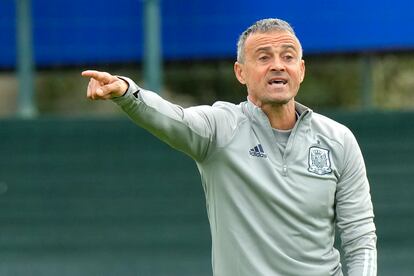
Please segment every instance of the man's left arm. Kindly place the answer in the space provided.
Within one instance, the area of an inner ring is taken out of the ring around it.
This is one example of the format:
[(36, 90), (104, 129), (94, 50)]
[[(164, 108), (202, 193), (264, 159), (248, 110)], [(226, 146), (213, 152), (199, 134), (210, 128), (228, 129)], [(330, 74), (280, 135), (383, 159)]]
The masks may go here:
[(350, 276), (377, 276), (377, 263), (376, 238), (373, 208), (370, 193), (370, 189), (365, 166), (361, 151), (353, 134), (350, 131), (345, 134), (343, 170), (337, 186), (336, 201), (336, 222), (340, 233), (348, 274)]

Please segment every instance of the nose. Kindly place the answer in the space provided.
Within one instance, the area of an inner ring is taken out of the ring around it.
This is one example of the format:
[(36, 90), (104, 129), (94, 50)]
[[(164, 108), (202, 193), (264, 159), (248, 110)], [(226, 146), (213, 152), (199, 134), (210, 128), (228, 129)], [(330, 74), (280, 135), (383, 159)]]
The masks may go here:
[(285, 67), (281, 59), (279, 58), (274, 58), (272, 64), (271, 62), (271, 66), (270, 70), (273, 71), (285, 71)]

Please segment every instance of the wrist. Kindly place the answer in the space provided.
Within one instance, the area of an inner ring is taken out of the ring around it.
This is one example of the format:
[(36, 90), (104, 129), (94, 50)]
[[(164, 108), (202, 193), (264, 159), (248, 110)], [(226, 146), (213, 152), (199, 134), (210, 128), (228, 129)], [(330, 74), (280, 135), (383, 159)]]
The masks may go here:
[(129, 88), (129, 82), (121, 77), (117, 76), (116, 77), (121, 81), (119, 94), (118, 93), (117, 97), (121, 97), (125, 95), (127, 92)]

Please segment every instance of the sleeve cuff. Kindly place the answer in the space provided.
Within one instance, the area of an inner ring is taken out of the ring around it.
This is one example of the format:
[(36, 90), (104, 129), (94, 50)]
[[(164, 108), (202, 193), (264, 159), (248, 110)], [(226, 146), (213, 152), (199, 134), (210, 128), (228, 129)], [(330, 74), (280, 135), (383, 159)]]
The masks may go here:
[(113, 98), (112, 97), (112, 101), (119, 104), (133, 96), (133, 98), (138, 99), (140, 98), (139, 92), (142, 90), (132, 79), (122, 76), (116, 76), (116, 77), (125, 81), (128, 83), (128, 88), (127, 90), (122, 96)]

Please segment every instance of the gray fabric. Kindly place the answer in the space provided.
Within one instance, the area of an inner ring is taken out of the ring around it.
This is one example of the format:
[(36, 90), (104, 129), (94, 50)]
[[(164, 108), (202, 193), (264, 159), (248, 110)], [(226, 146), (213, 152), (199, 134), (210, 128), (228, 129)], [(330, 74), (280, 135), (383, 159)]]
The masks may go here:
[(281, 130), (273, 129), (273, 133), (276, 141), (277, 150), (280, 152), (281, 156), (283, 156), (285, 151), (288, 140), (292, 130)]

